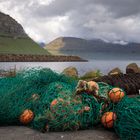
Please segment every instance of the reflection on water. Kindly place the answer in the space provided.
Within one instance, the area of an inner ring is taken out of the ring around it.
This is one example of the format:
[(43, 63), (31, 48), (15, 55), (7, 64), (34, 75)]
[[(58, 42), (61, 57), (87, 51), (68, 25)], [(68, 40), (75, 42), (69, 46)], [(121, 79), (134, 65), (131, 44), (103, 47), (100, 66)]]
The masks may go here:
[(91, 70), (95, 70), (100, 69), (103, 74), (107, 74), (110, 70), (116, 67), (118, 67), (124, 72), (127, 65), (134, 62), (138, 64), (140, 67), (140, 60), (136, 60), (132, 61), (128, 60), (98, 60), (92, 61), (94, 60), (87, 62), (0, 62), (0, 69), (4, 69), (7, 70), (14, 67), (15, 65), (18, 70), (20, 70), (26, 68), (40, 67), (47, 68), (51, 68), (51, 69), (56, 71), (57, 72), (62, 72), (64, 68), (71, 66), (73, 66), (77, 68), (80, 75), (84, 74), (86, 72)]

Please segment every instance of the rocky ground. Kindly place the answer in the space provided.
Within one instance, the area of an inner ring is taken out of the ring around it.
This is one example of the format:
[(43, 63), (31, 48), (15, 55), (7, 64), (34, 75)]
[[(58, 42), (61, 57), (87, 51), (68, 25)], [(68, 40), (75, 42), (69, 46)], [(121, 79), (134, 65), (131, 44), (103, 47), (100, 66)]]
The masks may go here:
[(104, 128), (100, 127), (98, 127), (93, 130), (85, 130), (74, 132), (55, 132), (41, 133), (39, 132), (26, 127), (18, 126), (11, 126), (9, 127), (0, 127), (0, 140), (119, 140), (119, 139), (115, 133), (116, 132), (105, 130)]

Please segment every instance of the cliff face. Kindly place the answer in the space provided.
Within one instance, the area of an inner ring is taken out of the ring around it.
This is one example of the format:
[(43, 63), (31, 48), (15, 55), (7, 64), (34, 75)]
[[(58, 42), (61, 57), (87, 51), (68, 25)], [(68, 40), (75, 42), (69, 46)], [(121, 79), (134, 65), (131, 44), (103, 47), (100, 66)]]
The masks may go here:
[(28, 37), (25, 32), (23, 28), (18, 22), (8, 15), (6, 15), (0, 12), (0, 35), (15, 37), (25, 37), (23, 38)]
[(17, 54), (40, 55), (45, 55), (49, 54), (46, 50), (42, 48), (26, 34), (22, 26), (14, 19), (8, 15), (4, 14), (0, 12), (0, 55), (3, 54)]

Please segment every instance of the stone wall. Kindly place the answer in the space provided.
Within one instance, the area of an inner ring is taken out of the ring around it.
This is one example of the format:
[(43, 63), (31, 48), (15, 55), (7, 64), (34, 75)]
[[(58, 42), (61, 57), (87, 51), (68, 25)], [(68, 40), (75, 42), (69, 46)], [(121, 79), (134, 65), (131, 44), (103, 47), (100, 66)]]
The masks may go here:
[(60, 56), (44, 55), (32, 55), (16, 54), (0, 54), (0, 62), (57, 62), (72, 61), (87, 61), (85, 60), (84, 60), (77, 56)]

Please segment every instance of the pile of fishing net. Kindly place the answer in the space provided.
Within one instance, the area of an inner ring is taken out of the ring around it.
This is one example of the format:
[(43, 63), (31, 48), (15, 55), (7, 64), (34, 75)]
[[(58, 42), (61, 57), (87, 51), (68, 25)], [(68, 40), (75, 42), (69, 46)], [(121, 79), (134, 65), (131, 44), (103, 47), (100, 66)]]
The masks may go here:
[(15, 77), (10, 77), (0, 78), (0, 125), (25, 125), (43, 132), (48, 131), (62, 131), (71, 130), (88, 129), (93, 127), (101, 122), (105, 127), (110, 129), (114, 128), (114, 129), (121, 139), (131, 140), (132, 139), (136, 140), (140, 139), (140, 97), (134, 98), (128, 98), (122, 89), (116, 87), (114, 88), (107, 84), (102, 82), (97, 83), (93, 81), (88, 82), (80, 80), (79, 81), (70, 77), (64, 76), (66, 75), (56, 73), (49, 69), (43, 69), (31, 69), (18, 72)]

